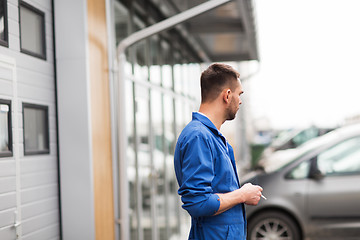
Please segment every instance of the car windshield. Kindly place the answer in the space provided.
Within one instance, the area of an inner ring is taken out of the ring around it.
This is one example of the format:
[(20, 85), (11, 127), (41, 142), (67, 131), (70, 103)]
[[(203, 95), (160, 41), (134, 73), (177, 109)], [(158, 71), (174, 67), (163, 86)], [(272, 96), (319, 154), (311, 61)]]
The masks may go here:
[(301, 130), (292, 129), (290, 130), (285, 130), (279, 133), (279, 134), (271, 144), (271, 147), (275, 147), (276, 148), (282, 145), (298, 134), (300, 131)]
[(267, 163), (264, 167), (265, 172), (272, 172), (277, 171), (287, 166), (297, 159), (301, 158), (303, 156), (309, 152), (338, 138), (339, 134), (335, 131), (326, 134), (317, 138), (312, 139), (295, 149), (286, 150), (287, 152), (287, 156), (280, 161), (277, 159)]

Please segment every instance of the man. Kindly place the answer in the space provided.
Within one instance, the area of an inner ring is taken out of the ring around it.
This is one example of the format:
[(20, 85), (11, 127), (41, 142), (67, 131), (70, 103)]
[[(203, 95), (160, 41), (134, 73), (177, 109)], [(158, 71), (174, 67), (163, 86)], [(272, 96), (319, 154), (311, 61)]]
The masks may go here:
[(234, 119), (241, 103), (240, 97), (243, 92), (239, 78), (240, 74), (227, 64), (214, 63), (201, 74), (201, 103), (199, 112), (194, 112), (192, 121), (185, 127), (180, 135), (176, 146), (174, 160), (176, 176), (179, 186), (178, 192), (183, 203), (183, 207), (192, 216), (192, 223), (189, 238), (198, 240), (246, 239), (246, 221), (244, 204), (255, 205), (259, 202), (262, 190), (260, 186), (249, 184), (240, 187), (239, 181), (236, 169), (233, 150), (223, 135), (219, 131), (221, 126), (225, 121)]

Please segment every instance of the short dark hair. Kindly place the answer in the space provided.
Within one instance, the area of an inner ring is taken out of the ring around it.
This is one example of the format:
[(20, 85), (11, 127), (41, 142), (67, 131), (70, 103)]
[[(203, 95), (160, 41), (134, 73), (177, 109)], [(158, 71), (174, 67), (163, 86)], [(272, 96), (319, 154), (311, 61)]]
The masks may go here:
[(221, 63), (214, 63), (209, 66), (206, 70), (202, 72), (200, 80), (201, 88), (201, 94), (202, 102), (210, 102), (216, 99), (221, 92), (225, 87), (229, 87), (234, 92), (235, 84), (240, 76), (238, 72), (229, 65)]

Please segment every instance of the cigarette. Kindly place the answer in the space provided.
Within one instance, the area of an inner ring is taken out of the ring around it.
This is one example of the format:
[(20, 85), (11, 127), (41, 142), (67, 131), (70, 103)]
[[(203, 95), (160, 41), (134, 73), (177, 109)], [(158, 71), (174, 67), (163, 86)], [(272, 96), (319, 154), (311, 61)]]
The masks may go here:
[(268, 199), (263, 195), (261, 193), (261, 197), (266, 200)]

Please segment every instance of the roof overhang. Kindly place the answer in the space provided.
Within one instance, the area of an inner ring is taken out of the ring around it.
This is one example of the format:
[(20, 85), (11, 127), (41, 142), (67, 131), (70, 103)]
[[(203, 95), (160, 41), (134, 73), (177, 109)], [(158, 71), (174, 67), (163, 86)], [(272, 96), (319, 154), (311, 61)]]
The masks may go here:
[[(201, 62), (238, 61), (255, 60), (259, 60), (257, 45), (254, 14), (252, 0), (181, 0), (170, 0), (162, 1), (150, 0), (146, 0), (148, 11), (143, 14), (150, 14), (157, 22), (132, 34), (121, 41), (118, 47), (118, 53), (123, 51), (129, 46), (152, 35), (160, 33), (166, 34), (173, 38), (176, 34), (176, 39), (196, 56), (189, 61)], [(140, 10), (142, 8), (140, 2), (143, 0), (135, 0), (134, 3), (138, 5)], [(163, 31), (170, 29), (167, 33)]]
[[(198, 42), (205, 53), (212, 61), (234, 61), (255, 60), (259, 60), (253, 6), (251, 1), (247, 0), (235, 0), (221, 6), (213, 10), (191, 19), (185, 23), (186, 26), (191, 35), (193, 35)], [(188, 1), (188, 4), (198, 4), (206, 1), (200, 0), (195, 1)]]

